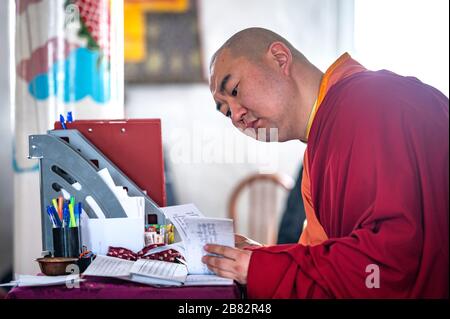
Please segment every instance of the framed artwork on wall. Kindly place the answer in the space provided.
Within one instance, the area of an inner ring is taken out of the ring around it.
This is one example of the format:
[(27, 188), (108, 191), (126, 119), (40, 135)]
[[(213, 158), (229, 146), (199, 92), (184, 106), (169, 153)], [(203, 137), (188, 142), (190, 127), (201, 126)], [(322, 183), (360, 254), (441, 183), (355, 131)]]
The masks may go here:
[(124, 0), (124, 37), (125, 81), (129, 83), (186, 83), (205, 82), (202, 61), (202, 55), (199, 30), (197, 4), (195, 0)]

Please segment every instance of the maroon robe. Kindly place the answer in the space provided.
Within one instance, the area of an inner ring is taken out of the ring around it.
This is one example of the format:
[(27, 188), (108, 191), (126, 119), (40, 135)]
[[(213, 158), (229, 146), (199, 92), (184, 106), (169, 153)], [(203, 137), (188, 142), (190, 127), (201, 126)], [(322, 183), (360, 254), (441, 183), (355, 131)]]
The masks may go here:
[(249, 266), (247, 288), (249, 298), (449, 298), (449, 100), (442, 93), (412, 77), (403, 77), (385, 70), (376, 72), (365, 71), (354, 74), (338, 82), (329, 89), (313, 122), (308, 141), (308, 163), (310, 170), (311, 195), (317, 218), (328, 236), (328, 240), (316, 246), (293, 244), (265, 247), (253, 250)]

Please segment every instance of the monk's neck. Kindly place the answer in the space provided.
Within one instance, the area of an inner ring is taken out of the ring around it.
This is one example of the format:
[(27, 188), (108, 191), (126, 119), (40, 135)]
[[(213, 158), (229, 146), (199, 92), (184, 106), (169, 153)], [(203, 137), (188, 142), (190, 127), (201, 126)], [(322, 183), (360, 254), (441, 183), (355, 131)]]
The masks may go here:
[(297, 105), (296, 127), (298, 128), (296, 135), (299, 140), (305, 143), (307, 142), (307, 127), (310, 119), (313, 113), (314, 106), (317, 100), (318, 95), (323, 74), (318, 68), (311, 64), (311, 65), (300, 67), (297, 73), (297, 84), (299, 95), (299, 101)]

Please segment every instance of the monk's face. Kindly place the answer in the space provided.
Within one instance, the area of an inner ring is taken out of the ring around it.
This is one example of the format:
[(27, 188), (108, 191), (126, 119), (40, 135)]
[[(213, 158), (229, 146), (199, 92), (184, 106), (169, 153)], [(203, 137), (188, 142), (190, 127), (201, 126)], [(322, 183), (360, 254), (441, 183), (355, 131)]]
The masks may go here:
[(228, 50), (224, 49), (217, 57), (211, 68), (210, 87), (218, 111), (231, 119), (233, 125), (248, 135), (260, 140), (275, 141), (269, 137), (271, 129), (277, 129), (278, 141), (285, 141), (293, 138), (292, 115), (290, 111), (295, 101), (291, 82), (280, 72), (275, 64), (268, 58), (264, 57), (259, 61), (251, 61), (244, 57), (233, 57)]

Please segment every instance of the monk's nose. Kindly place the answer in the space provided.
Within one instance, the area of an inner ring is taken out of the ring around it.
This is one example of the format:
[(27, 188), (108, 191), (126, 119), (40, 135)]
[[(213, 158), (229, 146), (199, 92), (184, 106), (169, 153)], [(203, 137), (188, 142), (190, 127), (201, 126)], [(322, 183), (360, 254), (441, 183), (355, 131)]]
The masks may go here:
[[(231, 112), (231, 118), (234, 124), (235, 123), (236, 124), (242, 121), (246, 113), (247, 112), (245, 108), (241, 106), (237, 103), (230, 103), (229, 105)], [(240, 124), (243, 125), (243, 123)]]

